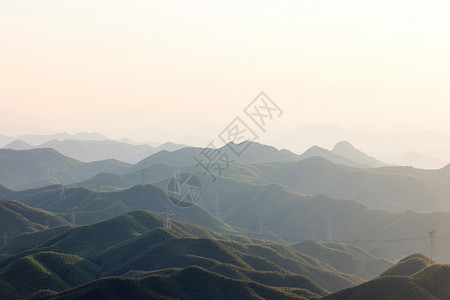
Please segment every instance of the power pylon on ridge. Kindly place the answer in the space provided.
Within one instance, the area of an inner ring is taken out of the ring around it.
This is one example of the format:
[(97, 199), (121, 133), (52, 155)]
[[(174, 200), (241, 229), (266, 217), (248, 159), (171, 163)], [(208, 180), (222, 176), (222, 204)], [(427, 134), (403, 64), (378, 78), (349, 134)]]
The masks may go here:
[(164, 223), (163, 227), (166, 229), (171, 229), (171, 221), (170, 223), (171, 217), (175, 216), (175, 214), (170, 211), (168, 206), (166, 206), (166, 210), (160, 214), (164, 216)]
[(65, 196), (64, 181), (62, 180), (60, 180), (59, 198), (60, 201), (64, 201), (65, 200)]
[(428, 237), (430, 240), (430, 248), (429, 263), (430, 265), (433, 264), (433, 251), (434, 241), (436, 234), (436, 230), (431, 230), (433, 231), (429, 231), (428, 236)]
[(3, 242), (5, 245), (8, 241), (8, 234), (9, 233), (5, 232), (3, 234)]
[(76, 227), (76, 220), (75, 211), (76, 207), (72, 207), (71, 210), (72, 211), (71, 214), (71, 225), (72, 229), (74, 227)]

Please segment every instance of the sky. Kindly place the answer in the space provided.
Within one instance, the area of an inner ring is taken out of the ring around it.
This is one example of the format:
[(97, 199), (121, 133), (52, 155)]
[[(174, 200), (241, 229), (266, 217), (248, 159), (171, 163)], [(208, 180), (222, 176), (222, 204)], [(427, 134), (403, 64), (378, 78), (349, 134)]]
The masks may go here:
[(20, 0), (0, 1), (0, 135), (14, 135), (28, 133), (96, 131), (114, 138), (128, 137), (140, 141), (181, 139), (186, 136), (207, 136), (218, 132), (230, 123), (263, 90), (283, 111), (282, 116), (271, 122), (268, 134), (287, 133), (307, 124), (333, 124), (356, 130), (368, 130), (381, 133), (416, 130), (439, 130), (450, 134), (450, 40), (447, 35), (450, 28), (450, 1), (432, 1), (219, 1), (59, 0), (24, 1)]

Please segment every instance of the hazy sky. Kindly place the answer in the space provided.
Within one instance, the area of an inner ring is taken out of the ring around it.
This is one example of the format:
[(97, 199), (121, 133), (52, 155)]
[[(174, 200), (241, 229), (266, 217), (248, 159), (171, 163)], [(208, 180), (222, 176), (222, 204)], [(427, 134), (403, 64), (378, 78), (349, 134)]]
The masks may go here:
[(325, 123), (378, 132), (425, 129), (438, 129), (450, 133), (450, 1), (222, 1), (119, 1), (105, 0), (41, 1), (0, 0), (0, 127), (3, 135), (14, 134), (18, 131), (99, 131), (115, 138), (126, 136), (142, 140), (172, 139), (188, 135), (199, 135), (198, 128), (206, 129), (201, 134), (224, 128), (261, 91), (265, 91), (284, 111), (283, 116), (271, 124), (273, 131), (292, 131), (302, 125), (314, 123)]

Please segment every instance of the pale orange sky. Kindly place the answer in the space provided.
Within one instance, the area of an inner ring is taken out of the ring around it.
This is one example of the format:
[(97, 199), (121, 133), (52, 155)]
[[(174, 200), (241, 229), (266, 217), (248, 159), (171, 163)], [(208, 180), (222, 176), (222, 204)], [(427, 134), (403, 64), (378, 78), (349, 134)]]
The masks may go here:
[(0, 0), (0, 109), (32, 116), (28, 121), (8, 113), (0, 122), (0, 128), (21, 127), (28, 131), (99, 131), (117, 139), (125, 135), (140, 140), (153, 140), (145, 134), (157, 130), (170, 139), (196, 134), (197, 128), (210, 128), (211, 132), (226, 126), (262, 89), (284, 109), (284, 115), (271, 125), (274, 131), (292, 131), (304, 124), (325, 123), (380, 132), (425, 129), (438, 129), (450, 133), (450, 40), (447, 33), (450, 28), (450, 1), (226, 1), (221, 4), (210, 1), (55, 1), (10, 1)]

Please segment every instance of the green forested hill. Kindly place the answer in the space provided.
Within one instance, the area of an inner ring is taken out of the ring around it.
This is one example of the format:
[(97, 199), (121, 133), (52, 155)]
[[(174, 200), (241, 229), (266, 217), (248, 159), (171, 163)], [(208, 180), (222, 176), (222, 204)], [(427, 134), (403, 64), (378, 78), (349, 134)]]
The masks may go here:
[(33, 208), (16, 201), (4, 200), (0, 200), (0, 244), (2, 248), (6, 237), (7, 240), (11, 240), (16, 236), (23, 233), (40, 231), (47, 227), (53, 227), (69, 223), (63, 218), (37, 208)]
[(361, 279), (355, 276), (340, 272), (320, 261), (296, 251), (286, 246), (270, 242), (255, 241), (238, 235), (220, 234), (195, 225), (172, 221), (172, 229), (162, 229), (163, 217), (146, 211), (134, 211), (127, 214), (99, 223), (68, 229), (25, 251), (12, 253), (0, 261), (0, 281), (3, 285), (12, 287), (12, 292), (22, 297), (40, 289), (49, 288), (58, 291), (90, 281), (98, 277), (113, 275), (138, 274), (170, 268), (181, 269), (196, 265), (211, 271), (205, 273), (232, 281), (234, 274), (242, 274), (238, 280), (250, 284), (265, 285), (277, 290), (276, 286), (282, 287), (282, 291), (287, 293), (291, 290), (298, 295), (323, 295), (327, 290), (335, 291), (361, 283)]
[(309, 240), (305, 240), (290, 246), (298, 251), (318, 259), (343, 272), (353, 274), (365, 279), (372, 279), (378, 276), (389, 268), (393, 266), (393, 263), (384, 259), (377, 258), (365, 251), (357, 247), (335, 242), (328, 242)]
[(201, 206), (195, 205), (185, 208), (181, 208), (173, 205), (168, 196), (162, 189), (151, 185), (140, 185), (124, 190), (112, 192), (99, 192), (84, 188), (65, 188), (65, 200), (60, 200), (60, 185), (54, 185), (41, 188), (15, 192), (7, 189), (0, 189), (0, 197), (6, 197), (13, 199), (30, 206), (43, 209), (65, 217), (67, 220), (71, 221), (73, 208), (77, 224), (90, 224), (111, 218), (136, 209), (146, 209), (158, 213), (164, 212), (167, 207), (176, 215), (176, 219), (187, 222), (193, 223), (210, 228), (217, 231), (234, 231), (231, 227), (215, 217)]
[(111, 277), (97, 280), (76, 288), (57, 293), (49, 290), (37, 292), (28, 298), (29, 300), (62, 299), (136, 299), (240, 299), (244, 300), (257, 299), (318, 299), (323, 294), (319, 293), (314, 293), (306, 289), (298, 288), (277, 287), (265, 285), (252, 281), (234, 279), (226, 277), (199, 267), (189, 267), (170, 275), (160, 274), (150, 275), (139, 279), (135, 279), (119, 277)]
[(331, 300), (335, 300), (343, 299), (347, 300), (358, 299), (397, 299), (401, 300), (418, 299), (428, 300), (443, 299), (450, 299), (450, 265), (446, 265), (438, 264), (427, 267), (426, 265), (419, 266), (406, 265), (405, 262), (415, 260), (430, 260), (422, 255), (413, 255), (404, 259), (395, 266), (387, 273), (396, 273), (404, 275), (391, 275), (385, 274), (375, 279), (352, 288), (347, 289), (324, 297), (324, 299)]
[[(252, 233), (261, 232), (257, 237), (293, 243), (307, 239), (326, 240), (328, 223), (331, 222), (333, 240), (360, 247), (377, 257), (395, 260), (415, 252), (428, 253), (428, 244), (427, 235), (429, 230), (434, 229), (442, 236), (449, 236), (450, 220), (448, 212), (424, 213), (409, 211), (398, 213), (370, 209), (356, 201), (335, 199), (326, 195), (306, 196), (279, 184), (256, 185), (227, 178), (218, 178), (216, 185), (211, 184), (204, 187), (202, 199), (195, 205), (187, 208), (169, 207), (175, 214), (174, 219), (194, 223), (219, 231), (235, 231)], [(71, 214), (70, 208), (76, 206), (75, 210), (77, 223), (84, 224), (106, 219), (134, 209), (148, 209), (158, 213), (163, 211), (170, 202), (162, 189), (167, 185), (167, 180), (157, 183), (161, 188), (157, 188), (151, 185), (139, 186), (116, 192), (102, 192), (97, 195), (91, 190), (83, 188), (68, 188), (66, 192), (67, 201), (60, 204), (58, 186), (12, 193), (8, 191), (9, 196), (29, 205), (39, 207), (63, 215), (70, 220)], [(450, 254), (444, 251), (450, 244), (448, 240), (438, 239), (436, 243), (436, 260), (443, 261), (450, 260)], [(218, 204), (220, 208), (222, 220), (212, 216)]]

